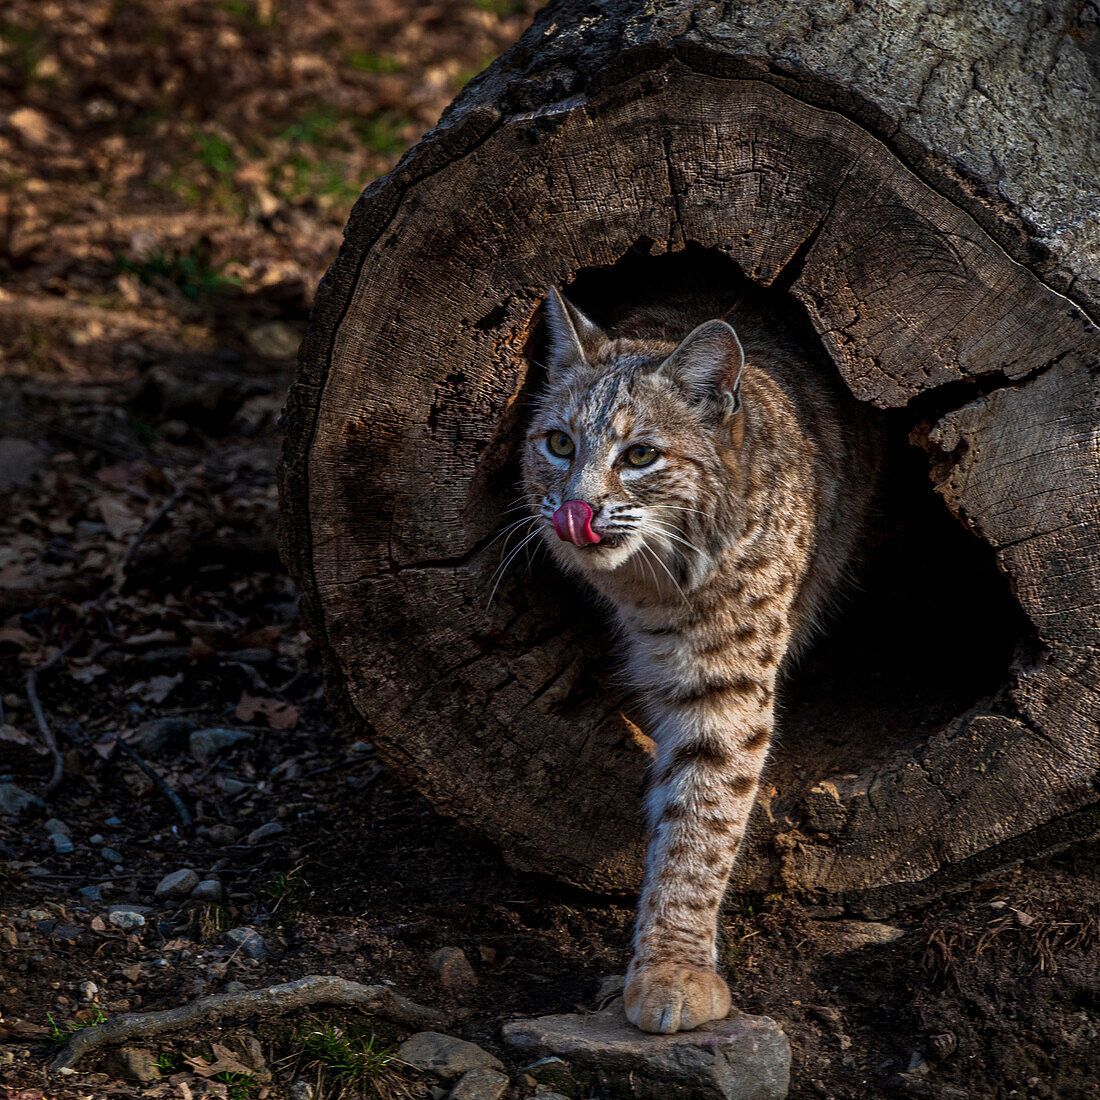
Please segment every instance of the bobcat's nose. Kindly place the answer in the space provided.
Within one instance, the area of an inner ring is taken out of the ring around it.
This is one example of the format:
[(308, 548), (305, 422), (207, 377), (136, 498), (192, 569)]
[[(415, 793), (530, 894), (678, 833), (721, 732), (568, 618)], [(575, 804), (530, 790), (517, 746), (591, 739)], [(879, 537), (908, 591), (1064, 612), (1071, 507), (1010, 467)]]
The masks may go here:
[(571, 500), (563, 503), (554, 513), (552, 518), (555, 531), (560, 539), (582, 547), (600, 542), (602, 537), (591, 528), (593, 512), (590, 506), (582, 500)]

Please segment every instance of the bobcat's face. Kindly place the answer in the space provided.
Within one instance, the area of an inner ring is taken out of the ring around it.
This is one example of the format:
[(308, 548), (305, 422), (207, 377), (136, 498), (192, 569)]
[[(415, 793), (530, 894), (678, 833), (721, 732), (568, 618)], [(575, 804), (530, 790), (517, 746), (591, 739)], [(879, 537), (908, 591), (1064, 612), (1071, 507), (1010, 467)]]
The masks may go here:
[(729, 481), (722, 449), (729, 449), (729, 419), (737, 410), (741, 349), (733, 330), (723, 322), (711, 321), (695, 330), (670, 355), (668, 346), (607, 338), (578, 311), (553, 293), (548, 301), (552, 338), (547, 390), (540, 397), (526, 440), (523, 465), (526, 498), (543, 522), (542, 532), (559, 564), (591, 574), (615, 570), (631, 559), (657, 577), (686, 552), (703, 551), (697, 544), (709, 497)]
[(586, 571), (614, 570), (635, 555), (661, 559), (684, 538), (682, 519), (697, 506), (701, 470), (692, 457), (712, 450), (691, 411), (652, 370), (661, 363), (628, 359), (604, 370), (577, 372), (566, 386), (550, 387), (528, 432), (524, 469), (528, 498), (545, 522), (544, 536), (561, 564)]

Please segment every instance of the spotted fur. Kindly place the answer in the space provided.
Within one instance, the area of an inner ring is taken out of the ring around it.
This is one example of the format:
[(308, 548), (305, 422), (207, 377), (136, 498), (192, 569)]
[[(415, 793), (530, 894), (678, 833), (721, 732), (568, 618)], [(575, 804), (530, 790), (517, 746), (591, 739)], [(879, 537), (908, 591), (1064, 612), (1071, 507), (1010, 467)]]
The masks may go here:
[[(876, 480), (879, 448), (872, 421), (777, 318), (745, 304), (721, 302), (722, 321), (714, 305), (694, 297), (637, 312), (606, 333), (553, 290), (546, 302), (550, 340), (546, 387), (536, 402), (523, 456), (525, 492), (552, 554), (565, 571), (577, 573), (612, 604), (625, 639), (628, 672), (646, 703), (657, 749), (648, 804), (651, 838), (625, 995), (626, 1015), (641, 1029), (657, 1033), (688, 1029), (728, 1013), (729, 988), (716, 971), (716, 926), (720, 903), (747, 825), (772, 737), (776, 687), (783, 662), (807, 637), (852, 555)], [(558, 539), (551, 522), (554, 511), (570, 499), (587, 502), (600, 543), (582, 546)], [(656, 448), (659, 458), (639, 470), (624, 457), (636, 443)], [(565, 432), (576, 450), (564, 459), (548, 447), (551, 432)]]

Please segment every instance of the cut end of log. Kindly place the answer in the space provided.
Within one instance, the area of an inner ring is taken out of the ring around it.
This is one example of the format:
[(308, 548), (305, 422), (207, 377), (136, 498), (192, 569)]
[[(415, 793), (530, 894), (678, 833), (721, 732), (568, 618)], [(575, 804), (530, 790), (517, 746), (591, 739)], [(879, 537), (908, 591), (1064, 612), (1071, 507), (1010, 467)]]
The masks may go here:
[[(1005, 249), (1027, 258), (1017, 216), (930, 182), (935, 151), (885, 144), (870, 128), (873, 112), (841, 114), (820, 104), (824, 77), (807, 71), (765, 81), (734, 42), (681, 40), (669, 21), (649, 52), (615, 55), (614, 37), (600, 40), (608, 62), (566, 98), (519, 104), (516, 73), (536, 72), (568, 22), (539, 46), (530, 38), (355, 208), (343, 250), (323, 284), (285, 420), (282, 539), (342, 714), (371, 738), (385, 762), (442, 810), (496, 840), (512, 861), (599, 890), (633, 889), (641, 877), (647, 737), (633, 700), (614, 678), (613, 636), (584, 592), (540, 562), (504, 574), (491, 605), (505, 516), (518, 490), (517, 448), (541, 353), (540, 306), (547, 286), (563, 286), (597, 321), (610, 322), (623, 303), (691, 275), (766, 297), (815, 341), (850, 392), (885, 418), (894, 453), (860, 584), (815, 650), (791, 672), (780, 718), (779, 743), (734, 889), (786, 889), (835, 898), (871, 913), (936, 893), (1097, 829), (1100, 758), (1100, 460), (1098, 454), (1100, 332), (1083, 312)], [(599, 37), (622, 12), (612, 3), (589, 32)]]

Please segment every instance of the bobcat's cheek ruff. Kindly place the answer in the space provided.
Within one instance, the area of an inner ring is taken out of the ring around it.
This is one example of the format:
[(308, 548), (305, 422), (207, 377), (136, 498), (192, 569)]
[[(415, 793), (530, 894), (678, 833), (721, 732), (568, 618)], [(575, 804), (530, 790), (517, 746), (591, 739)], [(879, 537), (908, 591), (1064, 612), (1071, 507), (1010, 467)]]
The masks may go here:
[(586, 502), (579, 500), (570, 500), (562, 504), (553, 514), (553, 526), (560, 540), (571, 542), (579, 547), (600, 542), (602, 537), (592, 529), (591, 522), (593, 515), (592, 509)]

